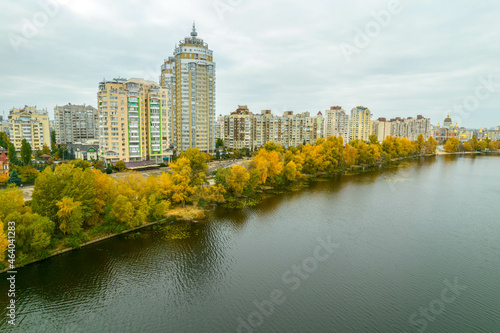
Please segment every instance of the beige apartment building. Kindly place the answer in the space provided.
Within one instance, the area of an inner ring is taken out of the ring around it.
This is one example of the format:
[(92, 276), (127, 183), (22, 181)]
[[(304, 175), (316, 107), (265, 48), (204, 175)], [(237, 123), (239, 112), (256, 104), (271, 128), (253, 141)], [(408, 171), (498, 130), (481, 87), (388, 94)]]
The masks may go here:
[(386, 120), (388, 119), (384, 118), (377, 118), (379, 119), (373, 121), (372, 130), (372, 134), (373, 134), (378, 137), (377, 138), (377, 142), (381, 142), (385, 140), (387, 136), (391, 136), (392, 134), (392, 123)]
[(287, 147), (296, 146), (306, 143), (313, 143), (318, 139), (321, 132), (322, 116), (311, 117), (308, 111), (298, 114), (293, 114), (293, 111), (285, 111), (283, 116), (274, 116), (270, 110), (262, 110), (260, 114), (252, 114), (249, 110), (247, 106), (239, 106), (237, 110), (228, 115), (224, 116), (224, 142), (226, 147), (237, 149), (246, 148), (253, 150), (262, 146), (269, 142), (273, 142)]
[(22, 140), (25, 138), (33, 150), (42, 150), (45, 143), (50, 148), (50, 136), (48, 112), (45, 110), (37, 110), (36, 106), (32, 107), (25, 106), (23, 109), (11, 109), (8, 117), (9, 121), (9, 133), (11, 142), (14, 144), (16, 150), (20, 152)]
[(337, 137), (341, 136), (343, 138), (343, 142), (345, 143), (349, 142), (350, 125), (349, 120), (349, 116), (342, 107), (338, 106), (334, 106), (325, 111), (324, 120), (324, 134), (323, 134), (325, 138), (331, 137)]
[(208, 44), (198, 37), (194, 24), (191, 36), (179, 42), (174, 51), (174, 55), (167, 58), (161, 68), (160, 85), (169, 89), (169, 135), (170, 141), (178, 153), (194, 147), (207, 153), (215, 151), (215, 114), (216, 110), (215, 85), (216, 81), (215, 72), (215, 63), (213, 59), (213, 51), (208, 48)]
[(167, 89), (160, 87), (156, 82), (133, 78), (128, 80), (124, 79), (118, 79), (100, 82), (97, 96), (99, 115), (99, 158), (107, 163), (113, 163), (119, 160), (127, 162), (152, 161), (159, 163), (169, 160), (170, 155), (168, 137), (168, 108)]
[(358, 106), (351, 110), (350, 131), (349, 135), (350, 141), (354, 140), (359, 139), (363, 141), (368, 141), (372, 131), (371, 127), (372, 125), (371, 117), (372, 117), (371, 111), (367, 108), (362, 106)]
[(379, 118), (373, 122), (372, 129), (373, 134), (377, 136), (377, 140), (381, 142), (386, 139), (387, 136), (393, 136), (399, 138), (406, 138), (412, 141), (416, 141), (421, 133), (426, 141), (432, 134), (431, 118), (425, 118), (421, 115), (417, 115), (416, 118), (409, 117), (405, 118), (398, 117), (390, 119), (389, 121), (385, 118)]
[(419, 134), (423, 134), (425, 141), (432, 135), (432, 129), (431, 122), (430, 118), (425, 118), (421, 115), (417, 115), (416, 119), (411, 117), (405, 118), (397, 117), (390, 120), (391, 126), (391, 135), (395, 137), (402, 138), (406, 138), (412, 141), (416, 141), (419, 135)]

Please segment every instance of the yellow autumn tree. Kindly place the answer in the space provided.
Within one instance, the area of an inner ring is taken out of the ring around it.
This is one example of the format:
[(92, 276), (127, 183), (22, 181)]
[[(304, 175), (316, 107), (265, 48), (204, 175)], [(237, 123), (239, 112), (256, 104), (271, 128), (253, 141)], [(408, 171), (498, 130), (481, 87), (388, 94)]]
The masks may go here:
[(5, 253), (9, 244), (9, 242), (6, 235), (4, 231), (4, 225), (2, 221), (0, 219), (0, 262), (4, 260), (5, 258)]
[(350, 167), (355, 164), (356, 164), (357, 152), (356, 148), (355, 148), (348, 144), (346, 144), (344, 151), (344, 155), (345, 165), (346, 167)]
[(2, 174), (4, 175), (0, 175), (0, 185), (4, 185), (7, 184), (7, 183), (9, 179), (9, 175), (7, 174)]
[(291, 161), (286, 164), (286, 165), (283, 172), (285, 177), (288, 181), (294, 181), (296, 178), (298, 173), (297, 168), (294, 162), (292, 161)]
[(96, 225), (100, 223), (105, 214), (105, 210), (106, 206), (112, 202), (112, 197), (114, 194), (115, 179), (103, 173), (96, 169), (93, 170), (94, 180), (95, 195), (94, 204), (94, 212), (91, 219), (89, 221), (89, 225)]
[(158, 191), (162, 198), (168, 200), (169, 198), (170, 200), (173, 193), (172, 192), (173, 183), (171, 174), (169, 173), (163, 172), (157, 179), (158, 183), (157, 185)]
[(81, 209), (81, 202), (74, 202), (72, 198), (64, 197), (61, 201), (57, 202), (58, 212), (57, 210), (57, 215), (59, 222), (59, 229), (65, 234), (69, 234), (73, 235), (78, 233), (82, 230), (83, 217)]
[(445, 151), (450, 153), (452, 152), (456, 152), (460, 143), (460, 140), (457, 138), (451, 138), (447, 140), (443, 148), (445, 149)]
[(176, 162), (171, 164), (173, 171), (171, 178), (173, 183), (172, 188), (172, 199), (175, 203), (179, 203), (185, 206), (186, 201), (194, 194), (196, 190), (196, 186), (191, 186), (191, 171), (190, 162), (187, 158), (181, 157)]
[(231, 169), (229, 174), (226, 178), (226, 182), (228, 187), (233, 193), (237, 195), (242, 193), (244, 188), (246, 184), (250, 178), (250, 175), (246, 168), (240, 165), (233, 165)]
[(113, 218), (119, 223), (130, 223), (134, 216), (134, 207), (130, 201), (127, 196), (120, 194), (116, 199), (112, 205), (111, 211), (110, 213)]

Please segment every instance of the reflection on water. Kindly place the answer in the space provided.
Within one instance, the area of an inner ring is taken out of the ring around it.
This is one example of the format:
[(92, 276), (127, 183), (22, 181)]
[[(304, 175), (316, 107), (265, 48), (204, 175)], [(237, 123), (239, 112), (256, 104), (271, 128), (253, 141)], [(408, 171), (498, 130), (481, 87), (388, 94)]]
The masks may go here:
[[(255, 304), (270, 299), (272, 290), (281, 289), (286, 300), (274, 309), (272, 315), (264, 316), (254, 332), (416, 332), (425, 319), (428, 332), (500, 332), (500, 296), (497, 285), (500, 277), (500, 227), (497, 222), (499, 210), (500, 158), (493, 156), (445, 156), (399, 162), (389, 167), (376, 168), (357, 175), (338, 175), (326, 181), (313, 181), (301, 190), (288, 192), (265, 199), (258, 205), (241, 209), (218, 207), (204, 223), (194, 224), (187, 239), (168, 239), (161, 229), (145, 231), (137, 238), (117, 237), (19, 269), (16, 282), (19, 325), (18, 332), (236, 332), (240, 318), (248, 323), (249, 315), (260, 309)], [(305, 278), (300, 277), (300, 287), (293, 291), (282, 279), (283, 274), (313, 255), (319, 237), (331, 237), (339, 246)], [(456, 279), (468, 287), (453, 303), (447, 304), (444, 312), (431, 321), (417, 315), (420, 325), (412, 326), (409, 317), (441, 296), (445, 279)], [(0, 331), (13, 331), (6, 322), (5, 310), (8, 300), (4, 292), (0, 296), (1, 316)], [(8, 290), (5, 273), (0, 281), (0, 290)]]

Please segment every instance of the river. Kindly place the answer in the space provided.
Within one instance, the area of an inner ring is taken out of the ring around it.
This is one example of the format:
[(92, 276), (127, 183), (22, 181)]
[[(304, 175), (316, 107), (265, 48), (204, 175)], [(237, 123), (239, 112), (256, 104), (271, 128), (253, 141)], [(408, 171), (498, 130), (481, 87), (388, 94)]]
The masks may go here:
[(169, 239), (159, 230), (142, 231), (139, 238), (116, 237), (18, 269), (16, 281), (17, 326), (14, 330), (6, 321), (8, 274), (0, 275), (0, 331), (6, 332), (371, 332), (500, 332), (500, 156), (438, 156), (406, 161), (357, 175), (336, 176), (332, 179), (312, 182), (306, 188), (265, 199), (257, 206), (238, 209), (218, 207), (205, 222), (196, 224), (188, 239)]

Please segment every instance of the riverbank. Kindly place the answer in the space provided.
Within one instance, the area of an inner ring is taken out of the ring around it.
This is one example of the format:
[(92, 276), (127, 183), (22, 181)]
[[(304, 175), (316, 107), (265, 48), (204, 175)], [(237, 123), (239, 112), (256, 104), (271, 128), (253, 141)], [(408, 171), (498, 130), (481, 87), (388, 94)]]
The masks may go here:
[[(435, 154), (423, 154), (407, 157), (395, 158), (390, 161), (383, 162), (370, 165), (356, 165), (348, 168), (340, 169), (332, 173), (317, 173), (313, 175), (304, 175), (295, 181), (280, 185), (270, 186), (267, 184), (249, 195), (244, 195), (232, 198), (220, 204), (225, 204), (230, 208), (240, 208), (257, 204), (262, 200), (271, 195), (276, 195), (288, 190), (297, 190), (304, 186), (307, 180), (312, 180), (320, 178), (327, 178), (342, 174), (354, 175), (360, 173), (368, 171), (375, 167), (382, 167), (399, 161), (423, 158), (437, 155)], [(205, 213), (212, 211), (215, 206), (205, 209), (199, 208), (194, 205), (185, 207), (178, 207), (171, 209), (165, 219), (147, 223), (132, 229), (130, 229), (105, 235), (99, 235), (74, 247), (70, 247), (60, 248), (50, 251), (50, 254), (43, 258), (24, 263), (21, 267), (76, 249), (89, 245), (123, 234), (129, 233), (151, 226), (168, 222), (191, 222), (203, 220), (205, 217)], [(3, 273), (9, 269), (4, 269), (0, 273)], [(270, 194), (271, 191), (277, 192), (274, 194)]]
[(447, 152), (443, 150), (438, 150), (436, 153), (436, 155), (493, 155), (500, 154), (500, 151), (477, 151), (453, 152)]

